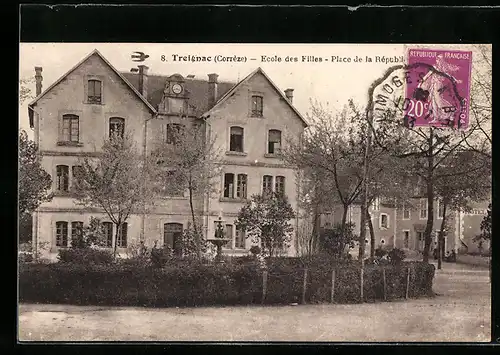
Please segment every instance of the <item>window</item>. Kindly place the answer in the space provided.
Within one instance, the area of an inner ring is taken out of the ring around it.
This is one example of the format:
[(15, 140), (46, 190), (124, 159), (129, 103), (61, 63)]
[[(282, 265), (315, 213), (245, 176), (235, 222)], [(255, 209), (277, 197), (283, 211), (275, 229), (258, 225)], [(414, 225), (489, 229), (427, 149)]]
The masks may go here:
[(263, 180), (262, 191), (263, 195), (267, 195), (272, 193), (272, 187), (273, 177), (269, 175), (265, 175), (263, 176)]
[(409, 220), (410, 218), (410, 210), (407, 206), (403, 205), (403, 218), (401, 219), (405, 220)]
[(420, 199), (420, 219), (427, 219), (427, 200), (425, 199)]
[(230, 130), (230, 151), (235, 152), (243, 152), (243, 136), (244, 138), (243, 132), (244, 132), (243, 128), (239, 127), (231, 127)]
[(406, 231), (403, 231), (404, 235), (404, 248), (409, 248), (409, 241), (410, 233), (407, 229)]
[(261, 117), (263, 116), (263, 98), (262, 96), (254, 95), (252, 97), (252, 116)]
[(79, 221), (76, 221), (71, 223), (71, 238), (72, 242), (82, 236), (83, 230), (83, 222)]
[(245, 249), (245, 232), (241, 227), (237, 226), (236, 228), (235, 243), (235, 248), (240, 249)]
[(79, 116), (70, 114), (66, 115), (63, 115), (62, 122), (63, 120), (62, 129), (62, 141), (67, 142), (74, 142), (79, 143)]
[(123, 248), (127, 247), (127, 238), (128, 226), (128, 222), (127, 224), (126, 222), (121, 225), (121, 233), (118, 237), (117, 243), (117, 247)]
[(268, 153), (271, 154), (279, 154), (281, 149), (281, 131), (277, 130), (269, 130), (268, 143)]
[(63, 221), (60, 221), (56, 222), (56, 246), (61, 247), (67, 247), (68, 245), (68, 222)]
[(424, 233), (420, 231), (418, 232), (417, 233), (418, 239), (419, 241), (423, 241), (424, 239)]
[(229, 198), (234, 198), (234, 174), (230, 173), (226, 173), (225, 175), (224, 173), (224, 197)]
[(232, 248), (233, 234), (233, 225), (229, 224), (226, 224), (225, 227), (225, 238), (230, 239), (225, 245), (226, 248)]
[(113, 117), (114, 118), (110, 118), (109, 125), (109, 137), (111, 138), (118, 137), (123, 139), (124, 135), (125, 121), (123, 118)]
[(69, 186), (69, 167), (65, 165), (57, 165), (56, 168), (57, 177), (56, 182), (56, 189), (59, 191), (66, 191), (67, 193)]
[(104, 236), (105, 239), (106, 247), (112, 247), (113, 245), (113, 223), (109, 222), (104, 222), (102, 223)]
[(284, 195), (285, 193), (285, 177), (283, 176), (276, 176), (275, 186), (275, 190), (277, 194)]
[(182, 239), (183, 225), (180, 223), (165, 223), (164, 226), (164, 246), (173, 249), (175, 255), (182, 255)]
[(380, 216), (380, 228), (385, 228), (386, 230), (389, 226), (388, 215), (384, 213), (383, 212)]
[(374, 199), (372, 206), (373, 211), (379, 211), (380, 209), (380, 200), (378, 197)]
[(88, 102), (91, 103), (101, 103), (101, 97), (102, 99), (101, 92), (102, 90), (101, 81), (93, 79), (92, 80), (88, 80)]
[(444, 218), (443, 217), (444, 211), (444, 205), (441, 200), (438, 199), (437, 202), (437, 207), (438, 205), (437, 211), (438, 209), (438, 214), (437, 218), (440, 219)]
[(245, 174), (238, 174), (237, 177), (237, 187), (236, 196), (239, 198), (246, 199), (247, 197), (247, 175)]
[(174, 144), (174, 145), (178, 144), (181, 138), (181, 135), (185, 127), (184, 125), (175, 123), (169, 123), (171, 124), (167, 124), (166, 135), (166, 143), (169, 144)]

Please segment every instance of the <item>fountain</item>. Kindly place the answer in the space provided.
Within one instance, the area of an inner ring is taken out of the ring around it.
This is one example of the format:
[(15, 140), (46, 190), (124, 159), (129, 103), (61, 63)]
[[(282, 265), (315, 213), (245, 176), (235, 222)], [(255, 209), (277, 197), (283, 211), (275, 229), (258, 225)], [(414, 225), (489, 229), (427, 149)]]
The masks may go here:
[(217, 249), (215, 258), (216, 262), (221, 263), (223, 262), (222, 255), (222, 246), (231, 241), (233, 239), (227, 238), (225, 238), (225, 234), (223, 226), (221, 216), (219, 215), (215, 232), (215, 238), (211, 239), (207, 239), (209, 242), (216, 246)]

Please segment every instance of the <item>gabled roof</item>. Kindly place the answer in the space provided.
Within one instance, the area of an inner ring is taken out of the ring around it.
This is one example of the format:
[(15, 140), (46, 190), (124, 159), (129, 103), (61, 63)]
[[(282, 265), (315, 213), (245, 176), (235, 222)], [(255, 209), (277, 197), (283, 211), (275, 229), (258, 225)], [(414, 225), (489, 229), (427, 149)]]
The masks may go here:
[(203, 116), (207, 116), (212, 111), (222, 104), (225, 100), (231, 96), (238, 88), (257, 74), (262, 74), (276, 91), (285, 101), (289, 106), (301, 120), (306, 128), (308, 124), (304, 117), (300, 113), (290, 102), (286, 97), (265, 72), (259, 67), (239, 82), (216, 102), (216, 104), (206, 112), (205, 112)]
[(111, 65), (107, 59), (96, 49), (95, 49), (85, 57), (78, 63), (56, 81), (52, 84), (32, 101), (28, 105), (29, 109), (30, 108), (37, 103), (36, 102), (40, 99), (53, 88), (57, 85), (66, 77), (75, 70), (92, 56), (97, 55), (102, 61), (108, 65), (113, 72), (117, 74), (120, 79), (127, 85), (146, 106), (154, 113), (156, 113), (156, 109), (150, 104), (146, 98), (144, 98), (138, 90), (117, 70)]
[[(208, 80), (198, 79), (192, 79), (184, 78), (184, 82), (185, 88), (188, 94), (188, 102), (192, 110), (193, 114), (199, 117), (209, 109), (210, 109), (209, 105), (208, 88)], [(152, 106), (157, 109), (163, 97), (166, 82), (170, 75), (152, 75), (148, 75), (147, 90), (147, 99)], [(219, 81), (217, 86), (218, 88), (218, 99), (222, 97), (229, 90), (237, 83), (231, 82), (223, 82)], [(123, 72), (122, 74), (134, 87), (139, 88), (139, 74), (127, 72)]]

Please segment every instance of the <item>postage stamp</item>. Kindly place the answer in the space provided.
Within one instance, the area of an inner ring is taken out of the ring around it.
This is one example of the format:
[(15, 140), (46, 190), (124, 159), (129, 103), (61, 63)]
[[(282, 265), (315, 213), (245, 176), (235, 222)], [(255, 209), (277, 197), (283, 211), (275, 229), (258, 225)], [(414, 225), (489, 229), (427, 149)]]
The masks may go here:
[(425, 49), (408, 49), (408, 70), (405, 82), (406, 86), (405, 105), (405, 115), (413, 126), (453, 127), (460, 129), (467, 129), (469, 122), (469, 110), (472, 56), (472, 51), (460, 51)]

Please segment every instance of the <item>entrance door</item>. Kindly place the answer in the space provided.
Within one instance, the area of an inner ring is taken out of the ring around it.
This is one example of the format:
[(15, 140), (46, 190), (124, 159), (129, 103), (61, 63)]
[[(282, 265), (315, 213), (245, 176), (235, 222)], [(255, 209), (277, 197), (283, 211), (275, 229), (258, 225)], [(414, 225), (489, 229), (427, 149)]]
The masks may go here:
[(183, 225), (180, 223), (165, 223), (164, 226), (164, 246), (170, 247), (173, 251), (175, 255), (182, 255), (182, 237)]

